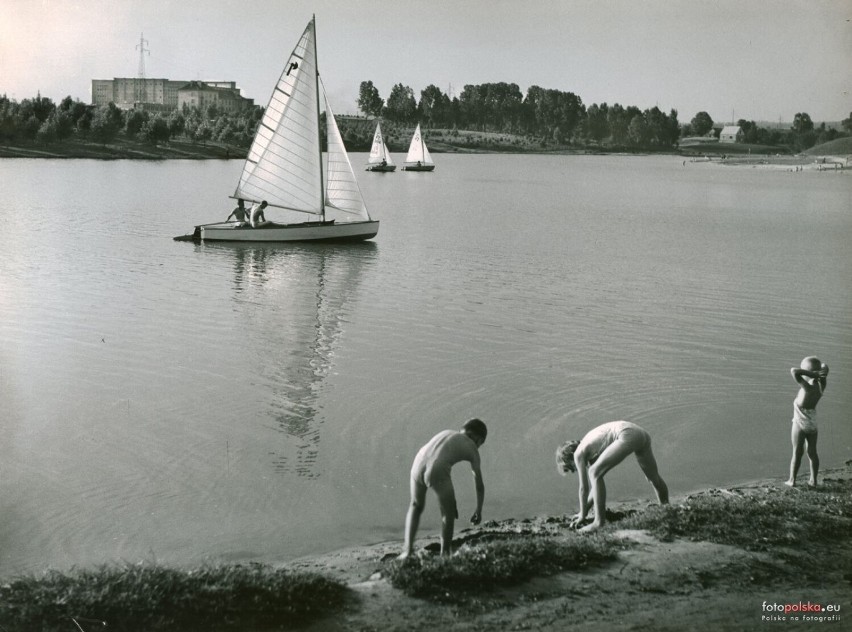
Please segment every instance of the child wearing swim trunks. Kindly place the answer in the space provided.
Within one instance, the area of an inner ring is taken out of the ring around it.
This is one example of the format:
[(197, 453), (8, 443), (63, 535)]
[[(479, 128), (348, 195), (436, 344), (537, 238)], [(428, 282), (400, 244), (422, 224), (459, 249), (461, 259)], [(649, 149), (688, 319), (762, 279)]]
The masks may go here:
[(475, 525), (480, 524), (484, 495), (484, 485), (480, 468), (479, 448), (483, 445), (487, 435), (487, 427), (481, 420), (473, 418), (467, 421), (459, 431), (447, 430), (440, 432), (419, 450), (414, 460), (410, 477), (411, 500), (406, 518), (404, 551), (398, 559), (405, 559), (413, 553), (413, 544), (425, 502), (427, 489), (432, 488), (437, 495), (442, 518), (441, 555), (450, 556), (452, 552), (452, 540), (455, 520), (459, 517), (451, 474), (451, 467), (461, 461), (467, 461), (471, 464), (476, 492), (477, 502), (476, 509), (469, 521)]
[(791, 487), (794, 486), (804, 450), (806, 444), (810, 467), (810, 477), (808, 485), (813, 487), (817, 485), (819, 462), (817, 451), (818, 430), (816, 424), (816, 406), (822, 396), (827, 385), (828, 366), (812, 355), (801, 360), (800, 367), (794, 367), (790, 369), (792, 377), (801, 386), (794, 401), (794, 407), (791, 434), (793, 453), (790, 465), (790, 475), (785, 484)]
[(556, 461), (559, 472), (564, 476), (569, 472), (579, 472), (579, 496), (580, 512), (572, 519), (571, 528), (579, 528), (586, 521), (590, 508), (594, 506), (594, 520), (579, 530), (583, 532), (595, 531), (603, 526), (606, 520), (606, 488), (603, 477), (630, 454), (635, 454), (641, 469), (654, 488), (660, 504), (668, 504), (668, 487), (659, 474), (656, 461), (651, 448), (651, 437), (644, 429), (633, 423), (625, 421), (613, 421), (599, 426), (588, 432), (581, 441), (570, 441), (557, 448)]

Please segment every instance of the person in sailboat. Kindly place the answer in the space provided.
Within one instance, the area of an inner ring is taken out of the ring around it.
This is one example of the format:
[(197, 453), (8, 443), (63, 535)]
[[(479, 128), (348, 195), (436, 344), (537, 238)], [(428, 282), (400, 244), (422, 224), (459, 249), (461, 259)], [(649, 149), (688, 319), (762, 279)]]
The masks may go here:
[(410, 480), (411, 499), (406, 518), (404, 550), (398, 559), (405, 559), (412, 555), (414, 540), (425, 504), (427, 489), (432, 488), (437, 495), (442, 519), (441, 556), (451, 556), (454, 523), (458, 516), (455, 494), (451, 476), (451, 467), (461, 461), (468, 461), (471, 465), (476, 490), (477, 506), (469, 522), (475, 525), (480, 523), (484, 496), (484, 486), (480, 466), (479, 448), (483, 445), (487, 435), (487, 427), (479, 418), (466, 421), (460, 431), (445, 430), (437, 434), (418, 451), (412, 466)]
[(267, 222), (266, 221), (264, 210), (268, 204), (266, 200), (259, 203), (255, 203), (249, 211), (250, 223), (253, 229)]
[(572, 528), (581, 528), (593, 504), (594, 520), (580, 530), (584, 532), (594, 531), (602, 527), (606, 520), (606, 491), (604, 476), (633, 452), (642, 471), (654, 488), (660, 505), (667, 504), (669, 500), (667, 485), (659, 474), (656, 461), (651, 448), (651, 438), (647, 431), (633, 423), (625, 421), (613, 421), (601, 425), (588, 432), (581, 441), (568, 441), (556, 450), (557, 469), (564, 477), (569, 472), (577, 472), (579, 477), (579, 495), (580, 511), (571, 522)]
[(229, 221), (233, 217), (235, 221), (236, 225), (241, 226), (246, 224), (248, 217), (247, 212), (245, 208), (245, 203), (243, 199), (238, 199), (238, 205), (232, 212), (225, 221)]

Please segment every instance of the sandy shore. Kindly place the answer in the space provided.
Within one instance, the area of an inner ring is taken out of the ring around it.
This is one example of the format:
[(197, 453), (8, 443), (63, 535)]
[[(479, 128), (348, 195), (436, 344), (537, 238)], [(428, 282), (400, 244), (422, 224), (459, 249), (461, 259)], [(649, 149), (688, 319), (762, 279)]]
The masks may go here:
[[(800, 543), (823, 564), (818, 581), (793, 579), (780, 572), (779, 557), (768, 553), (701, 541), (679, 540), (664, 543), (641, 531), (621, 529), (616, 521), (609, 527), (624, 546), (614, 563), (595, 569), (537, 578), (524, 584), (453, 605), (409, 597), (390, 585), (383, 574), (384, 563), (402, 550), (400, 541), (357, 547), (291, 561), (288, 567), (319, 572), (346, 582), (354, 597), (343, 613), (318, 621), (305, 629), (311, 631), (370, 632), (433, 630), (464, 631), (481, 630), (753, 630), (792, 625), (799, 629), (820, 623), (820, 629), (846, 629), (852, 619), (852, 537), (841, 545), (816, 542)], [(566, 531), (565, 516), (493, 522), (457, 533), (457, 545), (493, 534), (543, 534), (558, 535)], [(698, 494), (746, 497), (758, 502), (768, 494), (802, 494), (798, 488), (787, 488), (780, 479), (769, 479), (672, 498), (672, 504), (684, 503)], [(764, 604), (796, 604), (809, 602), (841, 605), (840, 620), (773, 620), (767, 617), (785, 615), (765, 610)], [(849, 495), (852, 491), (852, 460), (844, 466), (824, 471), (819, 493)], [(646, 500), (611, 507), (618, 512), (627, 513), (649, 506)], [(437, 535), (417, 540), (431, 555), (438, 547)]]
[(736, 155), (724, 157), (717, 156), (692, 158), (684, 160), (684, 165), (710, 165), (724, 167), (733, 167), (792, 172), (810, 171), (823, 172), (844, 172), (852, 168), (852, 163), (849, 156), (765, 156)]

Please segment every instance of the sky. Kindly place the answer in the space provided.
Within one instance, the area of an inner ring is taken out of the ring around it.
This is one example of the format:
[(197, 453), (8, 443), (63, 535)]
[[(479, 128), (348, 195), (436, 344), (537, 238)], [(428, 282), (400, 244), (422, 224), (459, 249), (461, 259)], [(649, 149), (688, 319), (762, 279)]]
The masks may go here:
[(0, 0), (0, 93), (18, 101), (40, 94), (57, 102), (67, 96), (91, 102), (91, 80), (138, 76), (140, 37), (145, 38), (144, 76), (177, 80), (234, 80), (245, 96), (264, 106), (285, 62), (309, 20), (316, 14), (320, 73), (336, 114), (356, 113), (359, 83), (371, 80), (385, 100), (396, 83), (411, 87), (417, 99), (430, 83), (457, 97), (466, 85), (500, 81), (517, 84), (524, 95), (531, 85), (576, 93), (586, 105), (605, 103), (678, 111), (679, 121), (688, 122), (699, 111), (707, 111), (716, 123), (734, 120), (791, 121), (797, 112), (807, 112), (815, 122), (843, 120), (852, 114), (852, 0), (411, 0)]

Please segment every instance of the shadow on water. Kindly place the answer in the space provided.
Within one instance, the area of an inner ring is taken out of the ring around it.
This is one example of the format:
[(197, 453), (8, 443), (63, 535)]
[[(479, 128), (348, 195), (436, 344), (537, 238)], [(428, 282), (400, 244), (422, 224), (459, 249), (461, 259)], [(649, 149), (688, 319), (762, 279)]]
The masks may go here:
[(233, 301), (244, 331), (236, 343), (247, 342), (245, 352), (253, 357), (254, 370), (262, 385), (275, 430), (284, 435), (284, 442), (268, 447), (276, 472), (310, 478), (319, 477), (317, 466), (323, 422), (321, 400), (345, 327), (347, 311), (356, 294), (361, 277), (378, 256), (378, 246), (371, 241), (352, 244), (311, 244), (259, 245), (216, 243), (199, 244), (196, 249), (230, 258), (233, 271)]

